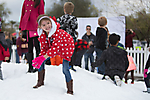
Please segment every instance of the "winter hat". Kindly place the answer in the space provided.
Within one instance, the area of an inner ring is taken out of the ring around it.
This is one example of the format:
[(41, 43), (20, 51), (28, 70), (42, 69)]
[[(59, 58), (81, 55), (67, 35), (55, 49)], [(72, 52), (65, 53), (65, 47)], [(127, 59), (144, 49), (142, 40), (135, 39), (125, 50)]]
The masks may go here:
[[(38, 24), (40, 25), (41, 20), (45, 18), (50, 20), (52, 24), (52, 27), (49, 33), (48, 37), (52, 37), (50, 36), (52, 35), (56, 32), (57, 28), (56, 22), (55, 24), (56, 18), (54, 17), (52, 18), (46, 15), (41, 17), (38, 19)], [(40, 29), (37, 31), (42, 31)]]
[(12, 36), (15, 36), (16, 34), (17, 33), (12, 33)]
[(0, 17), (0, 32), (2, 27), (1, 19)]

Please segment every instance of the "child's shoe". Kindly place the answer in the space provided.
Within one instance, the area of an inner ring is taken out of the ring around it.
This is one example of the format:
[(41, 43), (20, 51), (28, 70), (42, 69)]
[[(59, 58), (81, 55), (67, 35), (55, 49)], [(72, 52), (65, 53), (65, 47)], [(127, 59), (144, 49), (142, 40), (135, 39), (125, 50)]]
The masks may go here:
[(150, 93), (150, 88), (147, 88), (147, 92)]
[(115, 83), (114, 82), (110, 77), (106, 75), (105, 78), (107, 80), (111, 82), (111, 83)]
[(125, 80), (125, 84), (128, 84), (127, 80)]
[(134, 82), (131, 82), (131, 84), (134, 84)]
[(114, 78), (117, 86), (121, 86), (122, 84), (122, 82), (120, 78), (118, 78), (120, 77), (115, 75)]

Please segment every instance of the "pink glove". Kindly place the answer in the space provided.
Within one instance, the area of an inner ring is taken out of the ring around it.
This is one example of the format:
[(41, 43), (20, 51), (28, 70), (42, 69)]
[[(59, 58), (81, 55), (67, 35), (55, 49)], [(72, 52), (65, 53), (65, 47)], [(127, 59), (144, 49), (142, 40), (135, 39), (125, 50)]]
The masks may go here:
[(34, 67), (38, 69), (39, 69), (42, 64), (46, 59), (43, 55), (38, 57), (31, 61), (33, 62), (32, 65)]
[(147, 76), (148, 69), (144, 69), (144, 78), (148, 77)]

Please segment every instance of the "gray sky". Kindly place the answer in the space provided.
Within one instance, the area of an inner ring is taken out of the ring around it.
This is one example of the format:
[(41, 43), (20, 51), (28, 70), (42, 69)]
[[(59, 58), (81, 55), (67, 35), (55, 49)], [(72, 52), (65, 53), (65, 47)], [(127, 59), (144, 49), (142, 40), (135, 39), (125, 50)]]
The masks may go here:
[[(111, 5), (115, 6), (114, 1), (118, 1), (120, 2), (119, 5), (121, 5), (117, 7), (120, 8), (115, 11), (122, 13), (120, 12), (122, 12), (126, 15), (128, 15), (126, 14), (130, 12), (126, 10), (123, 11), (122, 8), (126, 8), (122, 6), (125, 4), (124, 1), (129, 1), (135, 3), (133, 4), (138, 3), (134, 1), (140, 1), (138, 0), (91, 0), (94, 5), (99, 9), (102, 9), (103, 11), (103, 16), (109, 17), (113, 17), (117, 16), (116, 12), (115, 12), (111, 6)], [(6, 3), (6, 7), (9, 8), (12, 13), (9, 18), (6, 19), (11, 20), (20, 21), (20, 16), (22, 5), (24, 0), (0, 0), (0, 3), (4, 2)], [(53, 4), (55, 1), (56, 3), (60, 0), (45, 0), (46, 4), (46, 8), (50, 8), (51, 4)], [(149, 2), (146, 4), (150, 4), (150, 0), (142, 0), (145, 2)], [(108, 13), (106, 12), (107, 10), (108, 12)], [(109, 13), (110, 12), (112, 13)]]
[[(22, 5), (24, 0), (0, 0), (0, 3), (5, 2), (6, 3), (6, 7), (9, 8), (12, 13), (9, 18), (6, 19), (11, 20), (20, 21), (20, 16)], [(46, 8), (51, 8), (49, 7), (52, 3), (53, 5), (53, 2), (57, 2), (60, 0), (45, 0), (46, 4)], [(95, 7), (97, 4), (97, 7), (99, 3), (100, 5), (100, 0), (91, 0), (96, 4)]]

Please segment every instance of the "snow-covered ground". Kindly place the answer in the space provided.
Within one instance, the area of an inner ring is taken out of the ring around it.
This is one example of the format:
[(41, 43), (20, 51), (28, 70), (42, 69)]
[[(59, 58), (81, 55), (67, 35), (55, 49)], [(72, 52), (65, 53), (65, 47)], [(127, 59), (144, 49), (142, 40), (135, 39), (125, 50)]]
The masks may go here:
[(134, 85), (130, 84), (130, 80), (129, 79), (129, 84), (124, 84), (124, 82), (120, 88), (116, 86), (110, 82), (105, 80), (101, 80), (102, 76), (95, 73), (92, 73), (81, 68), (75, 67), (77, 70), (77, 72), (73, 72), (71, 69), (72, 76), (73, 78), (74, 94), (73, 96), (66, 94), (66, 87), (65, 78), (62, 72), (62, 65), (55, 67), (57, 66), (47, 66), (46, 64), (46, 74), (45, 85), (37, 89), (35, 89), (31, 88), (37, 83), (37, 71), (36, 73), (26, 74), (27, 68), (28, 68), (26, 64), (21, 64), (7, 63), (3, 62), (2, 64), (2, 68), (4, 80), (0, 82), (0, 100), (150, 100), (150, 94), (141, 92), (146, 89), (144, 82), (137, 81), (136, 80)]

